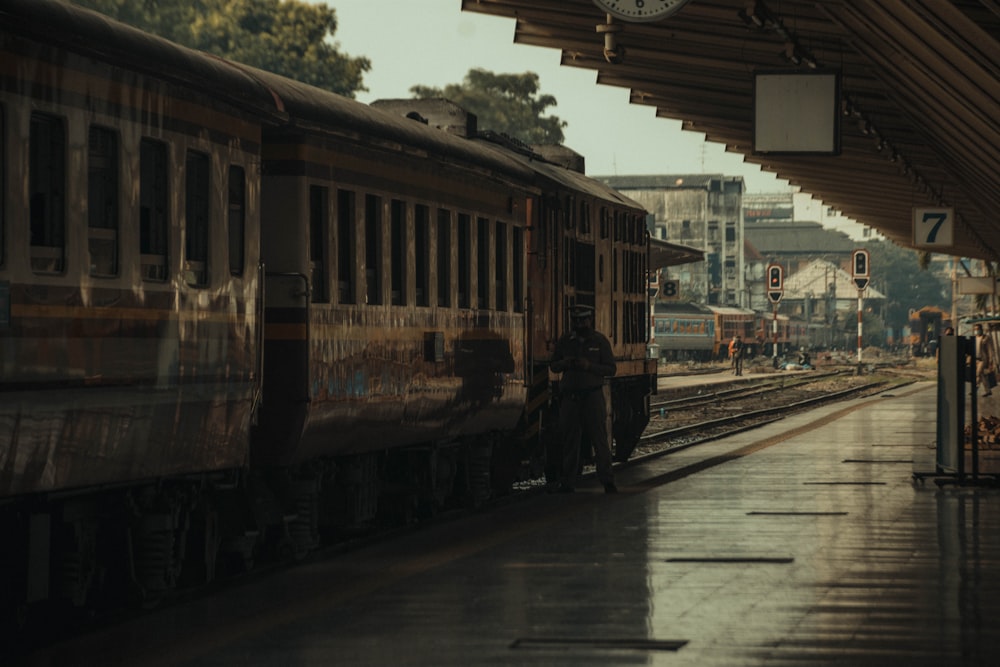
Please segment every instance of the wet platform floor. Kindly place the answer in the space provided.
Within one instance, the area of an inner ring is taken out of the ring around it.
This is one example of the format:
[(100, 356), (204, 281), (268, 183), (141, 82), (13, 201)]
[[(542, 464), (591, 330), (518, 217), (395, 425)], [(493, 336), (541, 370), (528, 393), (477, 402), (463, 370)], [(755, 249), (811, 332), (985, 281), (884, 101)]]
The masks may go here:
[(913, 482), (912, 472), (934, 470), (935, 387), (923, 382), (870, 398), (829, 406), (618, 473), (619, 495), (606, 495), (592, 482), (573, 494), (542, 496), (246, 583), (211, 598), (179, 605), (30, 656), (23, 664), (316, 666), (320, 665), (894, 665), (995, 665), (1000, 659), (1000, 489)]

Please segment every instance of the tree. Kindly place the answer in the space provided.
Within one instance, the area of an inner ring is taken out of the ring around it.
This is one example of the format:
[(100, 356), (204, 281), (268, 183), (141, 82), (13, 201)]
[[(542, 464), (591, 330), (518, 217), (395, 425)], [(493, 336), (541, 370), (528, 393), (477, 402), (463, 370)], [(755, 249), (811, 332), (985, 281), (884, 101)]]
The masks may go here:
[(888, 299), (885, 310), (885, 324), (895, 331), (900, 331), (907, 325), (910, 310), (930, 306), (945, 308), (949, 305), (948, 286), (930, 271), (922, 269), (920, 254), (915, 251), (898, 246), (888, 241), (877, 241), (866, 245), (871, 257), (870, 268), (874, 288), (885, 294)]
[(338, 27), (335, 10), (324, 4), (313, 5), (297, 0), (73, 0), (78, 4), (180, 44), (272, 72), (349, 97), (364, 89), (363, 74), (371, 68), (370, 60), (363, 57), (353, 58), (340, 53), (331, 38)]
[(442, 89), (418, 85), (411, 87), (410, 92), (416, 99), (445, 98), (477, 116), (480, 128), (506, 134), (529, 144), (560, 144), (564, 141), (563, 129), (568, 124), (555, 116), (542, 117), (545, 110), (558, 104), (554, 96), (539, 94), (539, 76), (531, 71), (520, 74), (496, 74), (486, 70), (473, 68), (469, 70), (462, 84), (449, 84)]

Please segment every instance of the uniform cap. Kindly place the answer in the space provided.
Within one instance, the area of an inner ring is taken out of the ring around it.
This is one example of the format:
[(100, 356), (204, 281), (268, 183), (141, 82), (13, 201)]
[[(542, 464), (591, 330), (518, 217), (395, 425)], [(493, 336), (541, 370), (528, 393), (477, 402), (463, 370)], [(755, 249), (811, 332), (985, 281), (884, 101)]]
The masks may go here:
[(584, 305), (575, 305), (570, 308), (570, 316), (575, 319), (587, 317), (593, 317), (594, 313), (594, 309), (592, 306)]

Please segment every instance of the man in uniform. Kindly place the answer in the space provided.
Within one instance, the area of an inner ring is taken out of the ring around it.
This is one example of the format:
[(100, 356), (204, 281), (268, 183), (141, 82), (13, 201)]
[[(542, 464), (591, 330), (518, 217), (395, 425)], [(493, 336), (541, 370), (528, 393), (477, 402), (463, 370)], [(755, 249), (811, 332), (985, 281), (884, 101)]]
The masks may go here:
[(582, 435), (586, 434), (595, 451), (597, 474), (607, 493), (616, 493), (609, 437), (606, 423), (607, 413), (603, 391), (605, 378), (615, 375), (616, 367), (610, 342), (604, 335), (594, 329), (594, 308), (578, 304), (571, 309), (572, 330), (561, 337), (556, 344), (552, 359), (551, 370), (562, 374), (559, 386), (560, 403), (558, 419), (563, 457), (559, 491), (567, 493), (574, 490), (578, 471)]

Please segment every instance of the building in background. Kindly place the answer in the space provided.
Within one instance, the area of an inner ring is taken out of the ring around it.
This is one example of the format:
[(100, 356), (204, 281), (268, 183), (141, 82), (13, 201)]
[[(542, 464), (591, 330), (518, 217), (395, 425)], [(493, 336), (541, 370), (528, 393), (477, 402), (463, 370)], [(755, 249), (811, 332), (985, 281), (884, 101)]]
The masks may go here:
[(680, 300), (710, 305), (749, 307), (750, 296), (746, 286), (743, 223), (743, 206), (744, 182), (742, 177), (725, 176), (721, 174), (696, 174), (692, 175), (594, 176), (644, 206), (653, 215), (650, 231), (654, 237), (705, 250), (705, 262), (669, 268), (666, 278), (679, 280)]
[(809, 193), (785, 191), (785, 192), (744, 194), (743, 200), (744, 214), (744, 224), (748, 227), (760, 222), (783, 222), (812, 221), (817, 222), (825, 229), (841, 232), (857, 242), (882, 238), (881, 234), (842, 215), (835, 209), (814, 198)]

